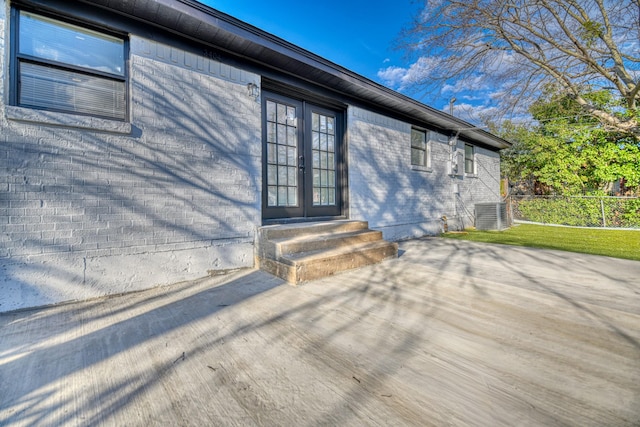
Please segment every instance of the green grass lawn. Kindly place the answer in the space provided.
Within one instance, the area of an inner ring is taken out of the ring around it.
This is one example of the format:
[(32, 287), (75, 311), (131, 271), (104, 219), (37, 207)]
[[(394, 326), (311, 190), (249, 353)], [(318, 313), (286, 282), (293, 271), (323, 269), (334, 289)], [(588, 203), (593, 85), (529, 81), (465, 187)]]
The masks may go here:
[(524, 224), (520, 224), (504, 231), (470, 231), (463, 233), (446, 233), (441, 237), (480, 242), (502, 244), (560, 250), (607, 256), (640, 261), (640, 230), (591, 229)]

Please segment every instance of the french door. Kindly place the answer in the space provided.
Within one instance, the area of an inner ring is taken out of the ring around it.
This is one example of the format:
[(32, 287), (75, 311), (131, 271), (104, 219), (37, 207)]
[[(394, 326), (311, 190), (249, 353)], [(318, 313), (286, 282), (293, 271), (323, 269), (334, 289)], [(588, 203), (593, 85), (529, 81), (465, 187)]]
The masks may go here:
[(338, 216), (342, 214), (342, 163), (341, 154), (342, 128), (342, 113), (303, 101), (263, 91), (263, 219), (284, 218), (304, 218), (326, 216)]

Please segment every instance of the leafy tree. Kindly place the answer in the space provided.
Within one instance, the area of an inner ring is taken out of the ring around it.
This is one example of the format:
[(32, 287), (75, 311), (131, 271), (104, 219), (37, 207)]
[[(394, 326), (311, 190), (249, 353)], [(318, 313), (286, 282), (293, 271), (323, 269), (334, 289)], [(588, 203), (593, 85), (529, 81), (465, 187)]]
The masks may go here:
[[(628, 189), (637, 191), (640, 187), (640, 141), (626, 133), (608, 130), (602, 126), (597, 119), (584, 113), (581, 107), (573, 97), (555, 93), (552, 88), (546, 90), (544, 95), (531, 105), (530, 112), (539, 124), (534, 127), (517, 126), (509, 122), (496, 131), (509, 140), (514, 141), (514, 145), (503, 153), (502, 160), (503, 173), (513, 182), (529, 183), (528, 191), (551, 192), (562, 194), (581, 194), (593, 190), (608, 191), (611, 183), (622, 179)], [(603, 90), (584, 94), (584, 98), (602, 111), (610, 111), (617, 108), (617, 103), (608, 91)]]
[[(528, 105), (542, 94), (545, 88), (552, 85), (583, 114), (590, 115), (607, 130), (640, 138), (639, 112), (640, 90), (640, 56), (638, 46), (640, 35), (640, 0), (426, 0), (424, 9), (411, 27), (403, 34), (401, 46), (419, 58), (420, 77), (413, 81), (415, 85), (443, 86), (454, 81), (464, 81), (473, 86), (487, 85), (501, 88), (501, 109), (511, 111), (518, 106)], [(605, 109), (587, 95), (600, 88), (605, 88), (619, 105), (616, 109)]]

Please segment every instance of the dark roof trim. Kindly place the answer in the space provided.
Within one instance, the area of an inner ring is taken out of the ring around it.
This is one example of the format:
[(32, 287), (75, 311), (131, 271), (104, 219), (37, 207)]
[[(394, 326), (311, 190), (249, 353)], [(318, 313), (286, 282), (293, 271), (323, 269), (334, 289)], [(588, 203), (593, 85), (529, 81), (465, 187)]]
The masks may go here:
[(254, 63), (291, 75), (343, 94), (360, 101), (408, 118), (409, 120), (449, 130), (470, 142), (476, 142), (495, 149), (502, 149), (511, 146), (509, 142), (460, 119), (435, 109), (388, 88), (289, 42), (194, 0), (81, 0), (84, 2), (103, 7), (154, 25), (188, 38), (205, 43)]

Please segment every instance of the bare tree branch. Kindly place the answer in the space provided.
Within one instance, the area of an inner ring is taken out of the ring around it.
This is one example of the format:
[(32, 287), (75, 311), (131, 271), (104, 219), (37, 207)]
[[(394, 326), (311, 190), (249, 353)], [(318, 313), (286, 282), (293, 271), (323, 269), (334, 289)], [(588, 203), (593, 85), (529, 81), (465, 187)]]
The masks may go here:
[[(514, 111), (523, 101), (535, 99), (547, 84), (557, 85), (573, 97), (585, 112), (596, 118), (605, 126), (640, 137), (638, 104), (640, 100), (640, 0), (427, 0), (423, 11), (403, 34), (401, 46), (416, 57), (430, 58), (420, 70), (423, 76), (413, 76), (414, 81), (424, 87), (433, 82), (450, 85), (461, 79), (488, 83), (508, 90), (500, 106), (503, 112)], [(605, 88), (615, 94), (626, 108), (626, 114), (605, 110), (589, 101), (585, 93)]]

